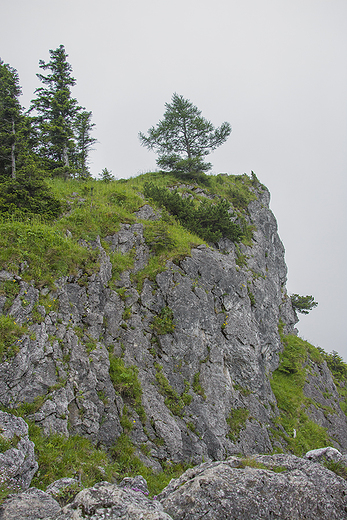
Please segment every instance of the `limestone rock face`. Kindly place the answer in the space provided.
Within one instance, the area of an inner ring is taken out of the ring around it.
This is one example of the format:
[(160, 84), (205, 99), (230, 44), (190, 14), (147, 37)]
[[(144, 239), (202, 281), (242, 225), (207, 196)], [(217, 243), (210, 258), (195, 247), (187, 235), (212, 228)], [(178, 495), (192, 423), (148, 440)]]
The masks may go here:
[(303, 518), (310, 520), (339, 520), (347, 518), (347, 482), (319, 464), (290, 455), (278, 455), (270, 456), (262, 455), (247, 460), (231, 457), (222, 462), (206, 463), (187, 471), (178, 479), (172, 480), (158, 497), (167, 513), (175, 520), (195, 520), (203, 518), (207, 520), (257, 520), (275, 518), (283, 520), (299, 520)]
[[(105, 448), (109, 448), (122, 433), (121, 419), (125, 405), (133, 428), (129, 435), (143, 461), (158, 471), (161, 460), (188, 461), (194, 463), (223, 459), (233, 454), (267, 453), (282, 445), (270, 434), (279, 413), (269, 381), (272, 373), (278, 366), (282, 345), (278, 330), (279, 319), (284, 323), (284, 333), (295, 333), (296, 316), (286, 292), (286, 269), (283, 246), (278, 236), (276, 220), (269, 208), (269, 193), (265, 188), (254, 189), (257, 196), (248, 206), (248, 223), (254, 225), (252, 245), (235, 244), (225, 238), (212, 248), (203, 244), (191, 250), (191, 255), (176, 262), (168, 262), (154, 279), (145, 279), (142, 285), (135, 283), (136, 275), (147, 266), (152, 254), (144, 237), (143, 220), (156, 220), (159, 214), (146, 204), (137, 214), (138, 222), (122, 225), (118, 231), (104, 238), (109, 245), (109, 251), (132, 256), (133, 266), (122, 271), (118, 280), (112, 280), (112, 264), (100, 238), (84, 246), (99, 250), (99, 271), (91, 275), (80, 272), (57, 280), (55, 290), (40, 289), (18, 278), (20, 291), (7, 312), (20, 324), (32, 322), (29, 333), (18, 344), (18, 355), (0, 364), (0, 404), (12, 409), (24, 402), (33, 404), (30, 419), (43, 428), (44, 433), (56, 432), (66, 436), (78, 434)], [(135, 366), (142, 390), (143, 414), (112, 380), (110, 374), (110, 356), (121, 357), (125, 367)], [(312, 415), (334, 435), (336, 448), (347, 450), (346, 419), (341, 410), (331, 418), (312, 410)], [(327, 373), (326, 378), (333, 400), (339, 398)], [(239, 419), (236, 425), (231, 422), (236, 409)], [(1, 279), (6, 281), (11, 274), (1, 271)], [(315, 391), (313, 383), (307, 391)]]
[(34, 443), (29, 440), (28, 433), (28, 426), (23, 419), (4, 412), (0, 411), (0, 434), (3, 439), (11, 442), (12, 446), (3, 453), (0, 453), (0, 465), (1, 483), (6, 485), (16, 491), (28, 489), (32, 479), (38, 467), (34, 454)]

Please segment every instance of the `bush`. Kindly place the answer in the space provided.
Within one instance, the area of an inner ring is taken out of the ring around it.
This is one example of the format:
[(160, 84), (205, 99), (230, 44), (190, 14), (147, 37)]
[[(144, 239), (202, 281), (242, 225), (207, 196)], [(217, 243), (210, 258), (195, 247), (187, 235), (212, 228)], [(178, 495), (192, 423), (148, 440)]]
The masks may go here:
[(22, 216), (40, 215), (44, 218), (50, 220), (58, 217), (62, 210), (60, 201), (54, 197), (49, 188), (44, 181), (38, 180), (33, 180), (29, 178), (19, 178), (14, 180), (10, 180), (1, 183), (0, 198), (0, 215), (7, 217)]
[(229, 208), (229, 204), (226, 200), (222, 200), (215, 204), (205, 201), (201, 202), (197, 208), (191, 199), (183, 199), (176, 190), (172, 192), (165, 188), (155, 186), (153, 183), (146, 183), (144, 187), (144, 193), (147, 198), (151, 198), (161, 207), (163, 207), (178, 218), (182, 226), (199, 236), (208, 242), (216, 242), (223, 237), (229, 238), (233, 241), (240, 241), (242, 236), (242, 232), (239, 226), (230, 220)]

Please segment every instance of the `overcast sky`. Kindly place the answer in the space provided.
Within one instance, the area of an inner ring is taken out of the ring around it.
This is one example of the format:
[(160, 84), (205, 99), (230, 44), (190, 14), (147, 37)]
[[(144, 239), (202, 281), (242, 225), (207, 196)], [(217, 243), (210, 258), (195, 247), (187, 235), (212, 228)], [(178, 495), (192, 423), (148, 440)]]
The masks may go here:
[(81, 105), (92, 111), (96, 125), (94, 135), (99, 142), (91, 156), (91, 172), (95, 176), (106, 166), (118, 178), (127, 178), (156, 168), (156, 155), (139, 145), (138, 131), (145, 132), (160, 119), (174, 92), (190, 99), (216, 127), (226, 120), (232, 125), (232, 132), (227, 142), (208, 158), (213, 164), (212, 173), (249, 174), (252, 169), (271, 192), (271, 208), (277, 218), (280, 236), (285, 246), (288, 269), (288, 290), (303, 295), (313, 295), (320, 305), (308, 315), (301, 317), (298, 327), (300, 336), (327, 351), (337, 350), (347, 361), (346, 319), (347, 315), (346, 179), (347, 160), (347, 0), (126, 0), (0, 0), (1, 23), (0, 42), (0, 58), (18, 70), (23, 91), (21, 102), (27, 109), (39, 82), (37, 78), (39, 59), (49, 61), (49, 50), (65, 45), (77, 84), (71, 92)]

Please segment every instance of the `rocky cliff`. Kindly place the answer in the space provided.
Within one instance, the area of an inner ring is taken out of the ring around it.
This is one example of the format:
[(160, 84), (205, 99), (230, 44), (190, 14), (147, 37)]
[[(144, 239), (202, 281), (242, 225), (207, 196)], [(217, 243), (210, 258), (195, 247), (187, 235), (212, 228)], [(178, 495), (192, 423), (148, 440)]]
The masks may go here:
[[(6, 264), (0, 274), (0, 283), (16, 284), (18, 291), (12, 299), (4, 290), (0, 296), (0, 312), (24, 331), (4, 352), (0, 366), (0, 404), (9, 412), (25, 408), (25, 419), (40, 427), (45, 434), (79, 435), (89, 438), (93, 444), (106, 450), (114, 448), (117, 439), (126, 436), (145, 465), (159, 472), (163, 462), (197, 464), (225, 459), (238, 454), (245, 456), (289, 450), (295, 432), (286, 430), (286, 423), (281, 420), (286, 412), (281, 409), (271, 386), (272, 374), (278, 369), (285, 335), (295, 335), (297, 318), (286, 292), (286, 268), (283, 245), (278, 235), (276, 220), (269, 208), (270, 194), (260, 183), (244, 183), (251, 196), (243, 212), (234, 212), (232, 218), (237, 222), (240, 217), (252, 232), (251, 239), (236, 243), (224, 238), (215, 244), (195, 243), (189, 254), (164, 259), (157, 274), (145, 275), (155, 255), (146, 229), (164, 218), (151, 201), (142, 200), (129, 223), (124, 222), (93, 240), (79, 240), (82, 247), (94, 252), (95, 261), (92, 272), (82, 268), (56, 279), (53, 286), (43, 286), (25, 276), (29, 264), (23, 263), (15, 274)], [(339, 405), (341, 398), (324, 360), (308, 355), (303, 359), (305, 408), (308, 419), (325, 432), (325, 441), (343, 452), (347, 451), (346, 418)], [(218, 197), (202, 187), (177, 183), (180, 196), (198, 200)], [(122, 264), (121, 257), (133, 259), (129, 265)], [(66, 229), (66, 240), (71, 240), (71, 232)]]

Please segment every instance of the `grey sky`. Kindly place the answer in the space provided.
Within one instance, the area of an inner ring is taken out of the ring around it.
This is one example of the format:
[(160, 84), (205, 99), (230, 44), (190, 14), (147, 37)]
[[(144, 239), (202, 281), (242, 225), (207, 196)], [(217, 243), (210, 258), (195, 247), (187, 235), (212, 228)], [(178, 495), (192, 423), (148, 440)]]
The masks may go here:
[(328, 351), (336, 350), (347, 360), (346, 322), (347, 310), (346, 242), (347, 98), (347, 0), (154, 0), (58, 0), (0, 0), (2, 27), (0, 34), (0, 57), (18, 70), (23, 91), (22, 104), (27, 108), (39, 83), (36, 77), (39, 59), (49, 60), (49, 50), (64, 44), (78, 84), (73, 89), (73, 95), (88, 110), (92, 110), (96, 128), (94, 134), (99, 143), (92, 155), (91, 171), (95, 176), (106, 166), (117, 178), (133, 176), (156, 168), (155, 154), (141, 147), (136, 134), (157, 123), (174, 92), (189, 98), (216, 127), (224, 121), (230, 122), (233, 130), (229, 140), (208, 158), (213, 164), (213, 173), (225, 172), (235, 174), (253, 171), (272, 193), (271, 207), (275, 214), (286, 250), (289, 292), (313, 295), (320, 305), (307, 316), (302, 316), (298, 325), (300, 336)]

